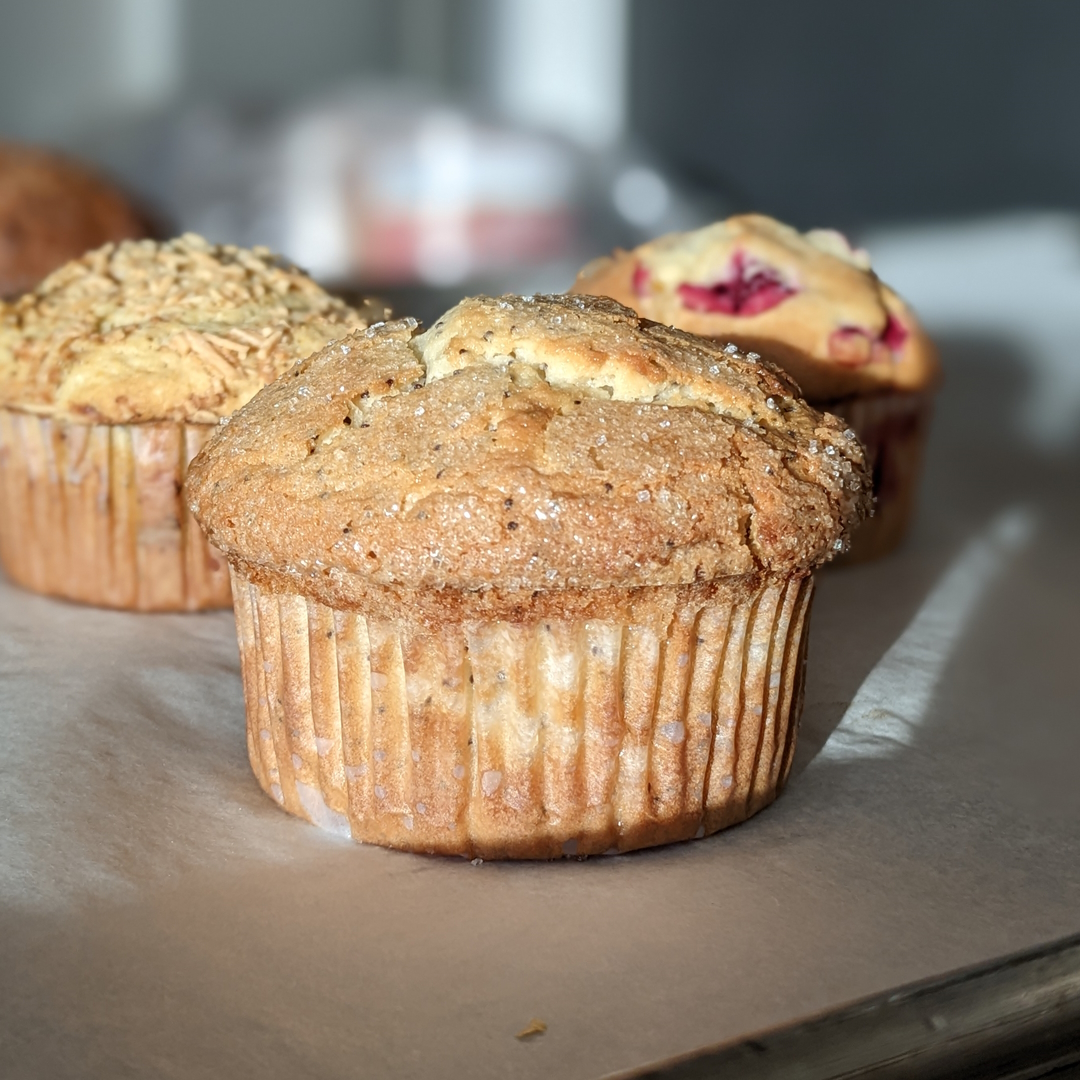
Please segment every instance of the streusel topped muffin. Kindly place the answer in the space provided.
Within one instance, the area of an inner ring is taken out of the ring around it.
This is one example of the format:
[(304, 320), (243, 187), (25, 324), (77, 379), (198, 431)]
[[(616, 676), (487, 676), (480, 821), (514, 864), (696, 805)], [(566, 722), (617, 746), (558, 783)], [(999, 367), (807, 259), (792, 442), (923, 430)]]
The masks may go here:
[(531, 857), (638, 847), (708, 832), (742, 819), (773, 799), (787, 772), (799, 708), (806, 609), (814, 567), (836, 554), (868, 507), (862, 447), (840, 421), (807, 407), (784, 375), (722, 345), (643, 320), (614, 302), (584, 297), (466, 299), (423, 334), (412, 319), (372, 327), (326, 347), (264, 390), (221, 428), (192, 465), (187, 488), (190, 508), (233, 567), (253, 766), (263, 787), (287, 810), (366, 840), (420, 850)]
[(142, 241), (106, 246), (85, 255), (52, 274), (37, 290), (0, 308), (0, 406), (82, 422), (135, 423), (170, 420), (212, 424), (231, 413), (300, 358), (367, 322), (373, 312), (359, 313), (326, 292), (302, 272), (275, 259), (268, 250), (210, 244), (194, 234), (166, 242)]
[(90, 252), (55, 272), (33, 292), (0, 307), (0, 557), (13, 579), (35, 590), (93, 603), (157, 610), (225, 605), (230, 601), (226, 569), (187, 516), (179, 496), (188, 462), (216, 424), (298, 360), (336, 338), (367, 325), (372, 314), (347, 307), (294, 268), (279, 263), (265, 250), (212, 245), (192, 234), (167, 242), (131, 241)]

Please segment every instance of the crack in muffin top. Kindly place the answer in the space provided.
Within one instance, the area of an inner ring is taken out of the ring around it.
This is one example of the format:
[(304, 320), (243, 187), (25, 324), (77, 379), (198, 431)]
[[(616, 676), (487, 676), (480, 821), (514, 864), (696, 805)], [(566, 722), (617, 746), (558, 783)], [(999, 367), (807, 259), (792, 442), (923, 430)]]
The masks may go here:
[(105, 245), (58, 269), (33, 292), (0, 307), (0, 406), (87, 423), (135, 423), (170, 420), (212, 424), (232, 412), (297, 361), (333, 340), (388, 314), (381, 307), (359, 312), (324, 291), (301, 271), (279, 262), (267, 249), (210, 244), (192, 233), (164, 243), (147, 240)]
[(808, 407), (784, 374), (719, 344), (644, 320), (612, 301), (584, 295), (465, 299), (422, 334), (412, 318), (373, 326), (318, 351), (259, 394), (219, 430), (191, 465), (187, 487), (188, 503), (213, 543), (235, 562), (291, 576), (297, 588), (345, 605), (355, 587), (541, 590), (687, 584), (752, 573), (806, 571), (844, 548), (848, 533), (869, 511), (869, 486), (861, 445), (837, 418)]
[(765, 215), (747, 213), (690, 232), (669, 234), (633, 249), (595, 260), (580, 272), (571, 292), (608, 296), (635, 309), (643, 316), (766, 354), (788, 371), (811, 401), (833, 401), (852, 394), (885, 389), (921, 390), (935, 386), (939, 376), (935, 349), (910, 308), (873, 273), (867, 252), (852, 248), (844, 236), (835, 230), (815, 229), (804, 234)]

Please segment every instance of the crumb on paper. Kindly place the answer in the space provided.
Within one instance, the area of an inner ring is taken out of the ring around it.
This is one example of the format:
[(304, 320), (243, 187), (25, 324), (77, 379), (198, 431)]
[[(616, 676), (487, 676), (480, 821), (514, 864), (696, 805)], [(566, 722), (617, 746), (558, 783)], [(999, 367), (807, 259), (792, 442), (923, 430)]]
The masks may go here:
[(533, 1018), (529, 1022), (523, 1029), (516, 1034), (515, 1038), (522, 1040), (545, 1033), (547, 1029), (547, 1025), (542, 1019)]

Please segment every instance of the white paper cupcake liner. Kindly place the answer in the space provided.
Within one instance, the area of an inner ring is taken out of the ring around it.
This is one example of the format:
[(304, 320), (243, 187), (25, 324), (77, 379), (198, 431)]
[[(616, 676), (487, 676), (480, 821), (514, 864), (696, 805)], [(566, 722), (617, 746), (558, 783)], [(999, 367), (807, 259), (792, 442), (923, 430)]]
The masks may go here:
[(923, 456), (931, 419), (933, 398), (929, 393), (891, 391), (829, 403), (823, 406), (848, 422), (866, 448), (868, 465), (872, 471), (876, 501), (874, 516), (863, 522), (853, 533), (851, 549), (841, 559), (846, 562), (864, 561), (887, 554), (903, 540), (915, 511)]
[(9, 578), (30, 590), (90, 604), (142, 611), (196, 610), (230, 605), (228, 569), (223, 557), (211, 548), (184, 504), (182, 490), (188, 464), (212, 433), (212, 426), (177, 423), (127, 425), (71, 423), (0, 408), (0, 559)]
[(497, 858), (542, 858), (628, 850), (708, 834), (743, 820), (774, 800), (790, 769), (801, 702), (811, 576), (802, 575), (749, 587), (743, 582), (704, 601), (692, 586), (655, 589), (663, 619), (540, 621), (527, 625), (476, 621), (425, 629), (406, 620), (391, 624), (254, 584), (234, 570), (233, 585), (245, 692), (249, 756), (260, 785), (287, 811), (358, 840), (412, 850)]

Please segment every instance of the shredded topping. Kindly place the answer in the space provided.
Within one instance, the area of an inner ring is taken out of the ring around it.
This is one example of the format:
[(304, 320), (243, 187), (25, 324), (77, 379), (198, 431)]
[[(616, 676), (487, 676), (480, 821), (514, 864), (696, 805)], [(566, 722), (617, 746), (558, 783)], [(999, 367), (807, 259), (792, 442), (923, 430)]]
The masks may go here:
[(369, 323), (369, 312), (360, 313), (330, 295), (300, 271), (277, 260), (267, 249), (212, 245), (192, 233), (168, 242), (135, 241), (101, 247), (53, 272), (36, 291), (0, 308), (0, 404), (88, 421), (121, 422), (180, 419), (211, 423), (232, 412), (292, 364), (329, 342)]

